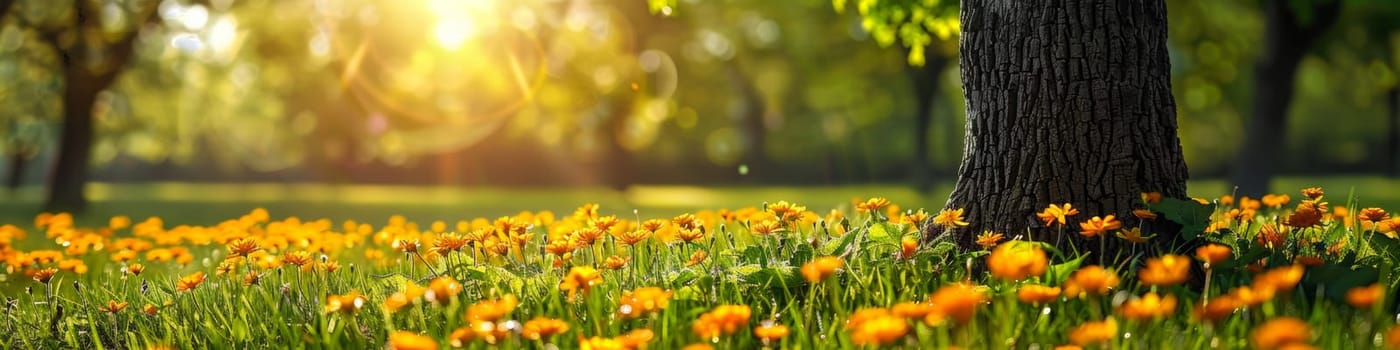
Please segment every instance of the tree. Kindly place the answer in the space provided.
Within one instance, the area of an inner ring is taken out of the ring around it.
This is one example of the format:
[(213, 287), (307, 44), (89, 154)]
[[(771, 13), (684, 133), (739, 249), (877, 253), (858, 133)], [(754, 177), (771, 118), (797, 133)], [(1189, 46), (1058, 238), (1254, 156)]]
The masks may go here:
[(1262, 1), (1265, 17), (1264, 50), (1256, 63), (1253, 81), (1254, 93), (1251, 99), (1251, 115), (1246, 125), (1244, 141), (1238, 151), (1230, 181), (1237, 186), (1237, 193), (1241, 195), (1259, 196), (1267, 192), (1278, 161), (1277, 154), (1281, 153), (1285, 140), (1286, 117), (1293, 99), (1296, 73), (1301, 60), (1318, 41), (1339, 16), (1342, 0), (1312, 0), (1308, 1)]
[[(1070, 203), (1081, 212), (1080, 221), (1092, 216), (1115, 215), (1129, 227), (1135, 223), (1130, 211), (1140, 204), (1140, 193), (1155, 192), (1174, 198), (1185, 197), (1186, 170), (1177, 133), (1175, 102), (1171, 93), (1165, 4), (1163, 0), (1133, 1), (1099, 0), (1078, 2), (969, 0), (962, 3), (960, 60), (968, 120), (958, 182), (945, 207), (966, 210), (968, 225), (955, 238), (962, 246), (972, 246), (975, 234), (987, 229), (1015, 236), (1028, 231), (1031, 239), (1056, 242), (1058, 231), (1042, 224), (1033, 213), (1053, 203)], [(1073, 225), (1063, 232), (1077, 247), (1089, 247)], [(930, 228), (926, 234), (935, 235), (943, 231)]]

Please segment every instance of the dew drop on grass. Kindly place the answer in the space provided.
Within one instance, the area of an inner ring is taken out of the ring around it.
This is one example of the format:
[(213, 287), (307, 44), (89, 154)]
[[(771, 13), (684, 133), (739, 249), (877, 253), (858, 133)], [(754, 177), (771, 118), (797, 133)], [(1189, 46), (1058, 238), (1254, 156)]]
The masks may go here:
[(719, 337), (713, 337), (709, 340), (713, 343), (717, 344), (719, 341), (720, 340)]
[(620, 308), (620, 313), (626, 315), (630, 315), (632, 311), (632, 307), (629, 305), (622, 305)]
[(1052, 311), (1050, 307), (1046, 306), (1047, 307), (1043, 307), (1041, 312), (1043, 316), (1044, 315), (1049, 315), (1051, 312)]
[(1123, 337), (1125, 338), (1123, 339), (1127, 339), (1131, 338), (1131, 334), (1130, 332), (1126, 332)]

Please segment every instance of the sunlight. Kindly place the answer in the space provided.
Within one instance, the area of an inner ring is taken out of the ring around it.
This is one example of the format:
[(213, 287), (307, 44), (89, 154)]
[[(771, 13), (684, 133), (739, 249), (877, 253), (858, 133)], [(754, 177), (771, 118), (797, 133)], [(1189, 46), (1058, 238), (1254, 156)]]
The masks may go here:
[(483, 33), (483, 29), (492, 27), (488, 22), (492, 12), (493, 4), (488, 0), (428, 0), (428, 7), (436, 17), (436, 23), (434, 27), (434, 35), (439, 46), (450, 51), (457, 51), (470, 41)]

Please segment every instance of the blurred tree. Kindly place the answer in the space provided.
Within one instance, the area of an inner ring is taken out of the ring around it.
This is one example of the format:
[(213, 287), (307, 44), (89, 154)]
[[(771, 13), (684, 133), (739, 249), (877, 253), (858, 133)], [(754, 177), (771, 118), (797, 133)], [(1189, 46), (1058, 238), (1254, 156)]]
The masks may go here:
[[(861, 24), (881, 46), (886, 47), (898, 42), (906, 54), (908, 77), (912, 84), (915, 104), (914, 115), (914, 152), (909, 163), (909, 174), (914, 187), (921, 192), (929, 190), (933, 182), (929, 153), (930, 148), (929, 137), (933, 114), (933, 105), (938, 95), (942, 75), (951, 59), (956, 56), (956, 49), (958, 26), (958, 2), (954, 0), (858, 0), (856, 6), (862, 19)], [(838, 12), (845, 10), (847, 0), (833, 0), (833, 5)]]
[[(1177, 136), (1175, 103), (1171, 93), (1165, 0), (1128, 2), (1101, 0), (1068, 4), (971, 0), (962, 3), (962, 37), (960, 59), (968, 112), (967, 143), (957, 184), (946, 206), (950, 209), (966, 209), (969, 226), (952, 232), (1018, 232), (1031, 226), (1030, 239), (1088, 248), (1087, 239), (1072, 232), (1063, 237), (1037, 220), (1034, 214), (1051, 203), (1071, 203), (1086, 216), (1114, 215), (1133, 226), (1132, 212), (1143, 192), (1159, 192), (1174, 199), (1184, 197), (1187, 172)], [(976, 235), (966, 233), (955, 236), (960, 245), (973, 246)], [(929, 236), (947, 231), (930, 228)]]
[(1231, 181), (1237, 188), (1238, 195), (1258, 196), (1267, 193), (1286, 140), (1286, 119), (1293, 97), (1299, 63), (1337, 19), (1342, 6), (1342, 0), (1261, 0), (1265, 19), (1263, 49), (1256, 63), (1253, 79), (1254, 92), (1251, 99), (1251, 116), (1246, 123), (1244, 139), (1234, 162)]

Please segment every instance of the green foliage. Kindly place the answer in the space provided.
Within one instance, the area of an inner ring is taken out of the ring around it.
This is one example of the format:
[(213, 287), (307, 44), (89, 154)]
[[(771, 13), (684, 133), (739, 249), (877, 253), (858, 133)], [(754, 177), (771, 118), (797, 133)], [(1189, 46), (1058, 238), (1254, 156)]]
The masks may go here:
[[(897, 42), (908, 50), (907, 59), (911, 66), (923, 66), (925, 62), (926, 48), (938, 41), (955, 41), (960, 32), (957, 0), (856, 0), (855, 6), (862, 19), (861, 24), (881, 46), (887, 47)], [(833, 7), (840, 13), (847, 7), (847, 0), (832, 0)]]
[(1200, 235), (1211, 224), (1211, 216), (1215, 209), (1215, 204), (1202, 204), (1193, 200), (1172, 198), (1162, 198), (1161, 202), (1149, 205), (1150, 210), (1162, 213), (1166, 219), (1181, 225), (1181, 238), (1188, 240), (1193, 239)]

